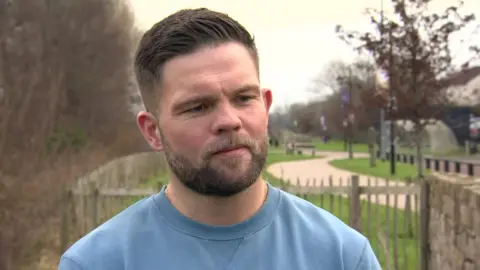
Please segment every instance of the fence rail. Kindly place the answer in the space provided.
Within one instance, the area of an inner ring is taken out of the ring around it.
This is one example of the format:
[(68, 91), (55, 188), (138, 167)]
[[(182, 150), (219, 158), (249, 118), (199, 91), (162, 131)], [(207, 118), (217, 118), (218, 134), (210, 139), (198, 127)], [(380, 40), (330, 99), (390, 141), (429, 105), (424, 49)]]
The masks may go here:
[(62, 199), (60, 243), (60, 253), (63, 253), (69, 245), (105, 221), (109, 219), (136, 201), (144, 197), (157, 193), (162, 184), (161, 181), (157, 183), (158, 187), (155, 189), (150, 187), (141, 188), (142, 183), (146, 183), (150, 181), (157, 181), (156, 176), (166, 173), (166, 164), (162, 154), (153, 152), (146, 152), (132, 155), (116, 159), (100, 167), (96, 170), (81, 177), (79, 177), (72, 187), (65, 186)]
[[(420, 186), (412, 184), (408, 186), (359, 186), (357, 191), (361, 194), (372, 195), (382, 194), (397, 195), (420, 195)], [(339, 194), (347, 194), (353, 190), (351, 186), (299, 186), (295, 186), (287, 188), (288, 192), (296, 194), (302, 194), (307, 193), (311, 195)]]
[(72, 195), (81, 196), (86, 196), (96, 194), (96, 196), (117, 197), (141, 197), (150, 196), (159, 192), (157, 189), (149, 188), (108, 188), (98, 189), (95, 187), (90, 190), (72, 190)]
[[(457, 159), (439, 158), (429, 156), (425, 156), (423, 163), (426, 169), (436, 172), (447, 173), (451, 173), (462, 174), (468, 176), (480, 176), (480, 162), (461, 160)], [(397, 162), (405, 163), (415, 165), (417, 159), (416, 155), (404, 153), (396, 153), (395, 158)], [(391, 153), (387, 152), (385, 158), (390, 161), (390, 154)], [(380, 151), (376, 151), (377, 158), (381, 157)]]

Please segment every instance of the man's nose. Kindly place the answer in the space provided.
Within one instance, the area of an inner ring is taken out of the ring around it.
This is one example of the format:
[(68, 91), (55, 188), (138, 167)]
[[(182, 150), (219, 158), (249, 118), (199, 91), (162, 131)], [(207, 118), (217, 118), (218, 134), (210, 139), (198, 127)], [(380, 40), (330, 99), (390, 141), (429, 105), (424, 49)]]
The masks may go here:
[(227, 132), (237, 131), (241, 128), (242, 124), (240, 119), (238, 115), (238, 111), (231, 105), (222, 105), (217, 107), (217, 111), (215, 115), (215, 119), (212, 128), (214, 134), (219, 134)]

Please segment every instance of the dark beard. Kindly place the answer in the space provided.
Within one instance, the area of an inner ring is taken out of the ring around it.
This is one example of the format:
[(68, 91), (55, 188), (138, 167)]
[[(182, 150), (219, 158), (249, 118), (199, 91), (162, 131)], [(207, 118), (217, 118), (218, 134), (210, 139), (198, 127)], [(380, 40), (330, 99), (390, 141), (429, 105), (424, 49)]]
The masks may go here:
[[(247, 139), (234, 135), (209, 149), (205, 154), (200, 165), (196, 166), (186, 157), (182, 155), (174, 153), (162, 134), (162, 141), (164, 148), (165, 156), (171, 170), (179, 180), (183, 184), (194, 192), (207, 196), (228, 197), (239, 193), (248, 188), (255, 183), (264, 168), (266, 161), (268, 149), (268, 143), (266, 138), (260, 142)], [(239, 158), (233, 158), (229, 160), (218, 161), (225, 163), (215, 167), (212, 163), (212, 157), (214, 152), (226, 147), (231, 147), (241, 145), (249, 149), (252, 157), (244, 173), (241, 175), (232, 176), (228, 171), (235, 171), (235, 169), (242, 169), (244, 161)]]

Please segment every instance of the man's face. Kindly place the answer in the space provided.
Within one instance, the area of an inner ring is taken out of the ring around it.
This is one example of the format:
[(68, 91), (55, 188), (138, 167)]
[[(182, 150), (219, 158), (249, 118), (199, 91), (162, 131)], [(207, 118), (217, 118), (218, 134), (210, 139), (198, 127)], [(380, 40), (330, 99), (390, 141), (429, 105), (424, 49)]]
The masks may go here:
[(267, 136), (268, 113), (272, 100), (271, 91), (260, 88), (257, 70), (254, 60), (246, 48), (236, 43), (228, 43), (213, 47), (206, 47), (191, 54), (177, 57), (171, 60), (164, 66), (159, 106), (158, 126), (160, 133), (152, 132), (153, 126), (143, 123), (140, 114), (138, 121), (144, 135), (154, 149), (164, 151), (170, 167), (176, 178), (192, 190), (201, 194), (213, 196), (230, 196), (245, 190), (257, 180), (264, 166), (268, 149)]

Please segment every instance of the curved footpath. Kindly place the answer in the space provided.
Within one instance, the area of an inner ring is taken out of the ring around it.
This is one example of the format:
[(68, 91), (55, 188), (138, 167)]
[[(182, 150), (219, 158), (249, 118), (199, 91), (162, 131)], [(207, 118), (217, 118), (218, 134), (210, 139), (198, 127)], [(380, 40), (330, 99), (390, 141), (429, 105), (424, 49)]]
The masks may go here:
[[(333, 186), (346, 185), (348, 180), (354, 173), (336, 168), (329, 164), (330, 161), (338, 159), (344, 159), (348, 158), (348, 153), (340, 152), (321, 152), (316, 154), (324, 158), (305, 160), (293, 161), (274, 163), (267, 168), (267, 171), (275, 177), (285, 179), (292, 185), (296, 185), (298, 179), (301, 186), (307, 185), (308, 178), (311, 186), (312, 180), (316, 179), (316, 185), (319, 186), (322, 179), (324, 186), (329, 184), (328, 180), (331, 175), (333, 177)], [(365, 187), (368, 183), (368, 178), (371, 178), (371, 185), (375, 185), (375, 177), (359, 174), (359, 184)], [(378, 195), (378, 203), (376, 200), (376, 196), (371, 196), (371, 202), (386, 205), (386, 195)], [(405, 206), (406, 195), (398, 195), (397, 202), (397, 207), (403, 209)], [(395, 181), (389, 181), (389, 185), (396, 185), (403, 186), (405, 182)], [(389, 205), (393, 207), (394, 205), (394, 195), (389, 195)], [(378, 178), (378, 186), (385, 186), (386, 182), (384, 179)], [(368, 154), (354, 153), (354, 157), (368, 157)], [(412, 200), (412, 209), (413, 207), (413, 198)], [(365, 195), (361, 196), (365, 199)]]

